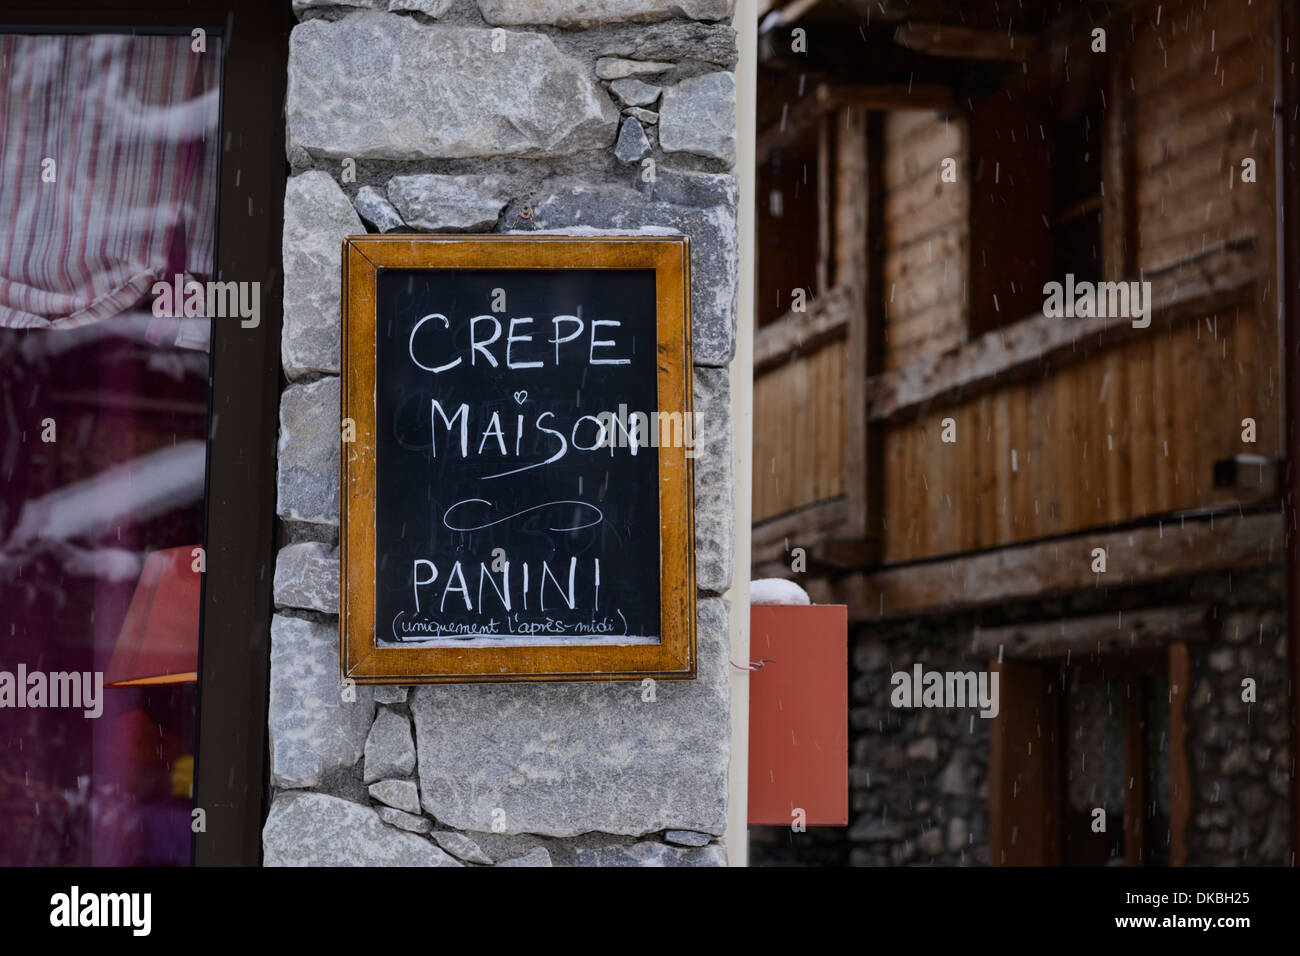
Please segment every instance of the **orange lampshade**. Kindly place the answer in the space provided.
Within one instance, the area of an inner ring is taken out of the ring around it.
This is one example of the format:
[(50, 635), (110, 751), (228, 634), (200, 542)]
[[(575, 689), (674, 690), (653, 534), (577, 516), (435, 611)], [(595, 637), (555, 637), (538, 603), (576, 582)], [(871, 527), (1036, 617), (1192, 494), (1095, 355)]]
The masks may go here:
[(193, 569), (195, 545), (152, 552), (146, 560), (105, 675), (106, 686), (119, 687), (185, 683), (197, 681), (201, 574)]

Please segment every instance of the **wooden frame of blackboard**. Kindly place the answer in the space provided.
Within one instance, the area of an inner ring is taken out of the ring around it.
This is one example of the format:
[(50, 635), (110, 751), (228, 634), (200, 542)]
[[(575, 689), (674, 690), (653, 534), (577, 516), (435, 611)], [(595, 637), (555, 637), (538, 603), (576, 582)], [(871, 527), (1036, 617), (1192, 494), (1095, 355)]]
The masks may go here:
[(384, 647), (376, 640), (376, 319), (378, 274), (382, 270), (548, 270), (569, 269), (654, 270), (656, 302), (656, 370), (658, 411), (693, 414), (690, 339), (690, 247), (688, 237), (595, 237), (488, 235), (484, 236), (354, 236), (343, 239), (341, 313), (341, 418), (353, 422), (355, 440), (340, 444), (340, 677), (358, 683), (385, 684), (662, 679), (694, 679), (696, 675), (693, 471), (691, 458), (680, 445), (658, 446), (660, 558), (660, 641), (652, 644), (554, 644), (460, 647), (438, 646)]

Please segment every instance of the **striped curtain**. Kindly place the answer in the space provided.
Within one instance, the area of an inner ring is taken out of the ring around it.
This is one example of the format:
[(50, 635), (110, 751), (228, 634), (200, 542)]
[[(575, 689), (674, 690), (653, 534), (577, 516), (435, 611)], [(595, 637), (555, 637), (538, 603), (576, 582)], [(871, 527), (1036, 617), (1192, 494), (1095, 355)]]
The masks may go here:
[[(44, 35), (0, 34), (0, 281), (0, 328), (74, 328), (110, 318), (139, 306), (148, 309), (153, 283), (180, 275), (202, 281), (212, 278), (217, 179), (220, 61), (220, 38), (208, 37), (206, 52), (192, 52), (190, 35)], [(186, 336), (176, 320), (164, 320), (163, 338), (181, 343)]]

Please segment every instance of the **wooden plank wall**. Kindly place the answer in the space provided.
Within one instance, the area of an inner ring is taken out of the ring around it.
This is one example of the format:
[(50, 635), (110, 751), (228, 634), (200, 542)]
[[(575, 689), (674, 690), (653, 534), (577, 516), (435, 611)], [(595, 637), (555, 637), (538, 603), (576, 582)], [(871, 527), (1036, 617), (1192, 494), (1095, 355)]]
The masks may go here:
[[(885, 320), (883, 368), (897, 368), (920, 356), (937, 353), (963, 342), (967, 323), (967, 245), (969, 238), (969, 188), (966, 181), (966, 131), (964, 117), (946, 118), (930, 111), (896, 111), (885, 114), (883, 176), (885, 253), (883, 257), (883, 285)], [(942, 183), (939, 169), (944, 158), (954, 158), (958, 169), (958, 183)]]
[[(885, 560), (896, 561), (985, 548), (1130, 520), (1138, 516), (1230, 502), (1233, 494), (1212, 489), (1212, 462), (1239, 453), (1276, 454), (1276, 407), (1257, 409), (1252, 400), (1262, 324), (1255, 309), (1244, 309), (1167, 330), (1153, 326), (1149, 337), (1062, 367), (1045, 379), (995, 390), (963, 405), (935, 410), (914, 423), (889, 426), (885, 467)], [(1240, 420), (1261, 414), (1258, 444), (1242, 444)], [(940, 442), (943, 418), (955, 420), (957, 442)]]
[(753, 515), (756, 522), (844, 493), (845, 340), (840, 339), (773, 369), (754, 380), (754, 404)]
[[(1260, 221), (1270, 216), (1274, 166), (1270, 116), (1273, 84), (1272, 4), (1266, 0), (1245, 3), (1240, 0), (1187, 1), (1163, 8), (1159, 26), (1145, 16), (1132, 48), (1131, 72), (1135, 96), (1134, 109), (1135, 193), (1138, 267), (1146, 271), (1169, 265), (1228, 240), (1257, 234)], [(1253, 187), (1240, 181), (1241, 161), (1248, 156), (1256, 159), (1258, 181)]]
[[(1170, 328), (1157, 316), (1140, 338), (1056, 369), (1038, 381), (996, 389), (962, 405), (936, 408), (918, 419), (886, 426), (884, 559), (893, 562), (984, 548), (1232, 500), (1212, 487), (1212, 462), (1238, 453), (1279, 455), (1277, 328), (1272, 282), (1265, 282), (1256, 303)], [(1137, 262), (1142, 270), (1167, 268), (1229, 239), (1255, 236), (1263, 262), (1273, 262), (1272, 5), (1270, 1), (1198, 0), (1164, 5), (1156, 26), (1153, 7), (1137, 23), (1132, 62)], [(915, 114), (896, 114), (887, 125), (886, 177), (899, 208), (887, 227), (886, 271), (895, 285), (889, 301), (889, 367), (955, 343), (965, 325), (963, 302), (964, 229), (949, 220), (956, 203), (938, 189), (938, 156), (956, 146), (959, 135)], [(1239, 164), (1246, 155), (1256, 159), (1257, 183), (1242, 184)], [(1258, 420), (1258, 443), (1241, 442), (1241, 419)], [(941, 422), (950, 416), (957, 423), (957, 443), (940, 442)], [(913, 336), (909, 321), (927, 326)]]

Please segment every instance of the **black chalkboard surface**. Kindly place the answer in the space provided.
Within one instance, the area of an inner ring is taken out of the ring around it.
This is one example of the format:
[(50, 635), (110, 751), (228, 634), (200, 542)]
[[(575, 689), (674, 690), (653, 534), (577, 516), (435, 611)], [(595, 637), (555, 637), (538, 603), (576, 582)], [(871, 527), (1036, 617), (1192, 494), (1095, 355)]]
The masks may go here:
[(380, 269), (375, 286), (375, 639), (377, 646), (482, 646), (658, 643), (661, 635), (659, 458), (655, 449), (630, 440), (620, 424), (636, 411), (653, 418), (658, 404), (656, 370), (656, 279), (654, 269)]

